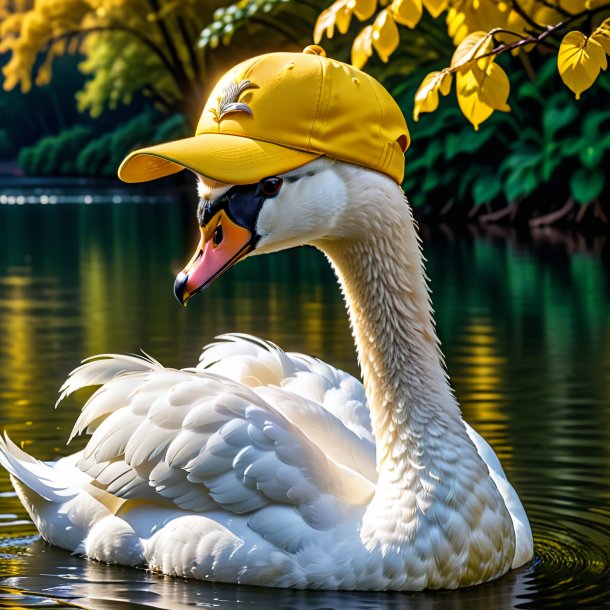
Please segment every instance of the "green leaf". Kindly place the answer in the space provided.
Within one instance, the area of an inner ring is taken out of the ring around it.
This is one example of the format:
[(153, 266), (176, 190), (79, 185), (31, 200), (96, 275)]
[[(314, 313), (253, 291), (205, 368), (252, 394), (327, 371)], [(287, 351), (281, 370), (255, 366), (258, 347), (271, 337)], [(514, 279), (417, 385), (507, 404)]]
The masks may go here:
[(597, 82), (597, 85), (606, 91), (610, 93), (610, 79), (602, 77), (605, 75), (601, 75), (603, 76), (599, 78)]
[(610, 149), (610, 133), (606, 133), (597, 143), (598, 147), (601, 149), (606, 150)]
[[(436, 139), (439, 134), (439, 126), (442, 126), (443, 132), (453, 126), (461, 126), (464, 124), (462, 115), (459, 110), (450, 108), (446, 110), (440, 109), (433, 114), (422, 118), (419, 123), (414, 124), (412, 131), (412, 138), (413, 142), (421, 141), (429, 138)], [(406, 114), (410, 117), (410, 112)]]
[(438, 187), (440, 183), (440, 175), (433, 167), (427, 171), (423, 182), (421, 185), (421, 190), (425, 193), (432, 191)]
[(525, 84), (518, 88), (517, 93), (517, 97), (519, 100), (521, 102), (527, 99), (534, 99), (542, 105), (546, 103), (540, 92), (540, 88), (530, 82), (526, 82)]
[(508, 202), (511, 203), (520, 198), (525, 197), (533, 192), (540, 185), (535, 171), (531, 168), (527, 168), (521, 172), (515, 172), (509, 176), (504, 186), (504, 191)]
[(598, 139), (601, 131), (607, 131), (607, 126), (602, 126), (605, 121), (610, 121), (610, 110), (593, 110), (585, 116), (583, 123), (583, 128), (582, 130), (583, 136), (587, 139), (589, 143), (595, 143)]
[(539, 168), (543, 159), (542, 152), (530, 149), (514, 153), (508, 157), (502, 165), (501, 172), (509, 170), (504, 185), (504, 191), (508, 202), (511, 203), (518, 199), (529, 195), (540, 186), (541, 182), (539, 175)]
[(447, 136), (445, 148), (445, 159), (450, 160), (461, 153), (471, 154), (478, 151), (494, 134), (494, 130), (489, 128), (489, 125), (477, 132), (475, 132), (469, 127), (457, 133), (452, 133)]
[(432, 167), (437, 161), (441, 155), (443, 151), (443, 145), (442, 140), (436, 139), (431, 141), (426, 149), (425, 157), (427, 166)]
[[(411, 176), (415, 173), (422, 169), (426, 169), (428, 166), (428, 159), (424, 156), (415, 156), (410, 154), (406, 161), (406, 170), (407, 174)], [(411, 153), (413, 149), (409, 152)]]
[(538, 72), (536, 81), (539, 88), (542, 89), (547, 82), (551, 81), (555, 78), (556, 74), (556, 62), (546, 61), (542, 66)]
[(559, 151), (564, 158), (570, 157), (574, 156), (579, 153), (582, 147), (582, 139), (576, 135), (571, 137), (567, 138), (560, 143)]
[(580, 153), (579, 158), (583, 166), (589, 169), (593, 169), (599, 166), (602, 160), (604, 154), (604, 150), (601, 146), (593, 144), (588, 144), (584, 141)]
[(564, 159), (560, 153), (562, 147), (557, 143), (552, 143), (546, 147), (545, 147), (543, 163), (542, 164), (542, 178), (545, 183), (550, 181), (555, 171)]
[(502, 185), (498, 173), (487, 173), (474, 180), (472, 187), (472, 194), (475, 205), (479, 205), (490, 202), (498, 196), (502, 190)]
[(603, 171), (599, 169), (591, 170), (583, 168), (579, 168), (572, 177), (570, 181), (570, 186), (572, 194), (575, 200), (582, 204), (588, 203), (598, 197), (601, 193), (603, 189), (605, 181), (605, 177)]
[(465, 172), (460, 175), (458, 187), (457, 191), (457, 195), (459, 200), (463, 200), (468, 192), (471, 182), (479, 175), (481, 171), (480, 167), (479, 167), (474, 164), (468, 167)]
[(513, 169), (517, 172), (527, 168), (533, 167), (541, 163), (542, 159), (542, 151), (531, 148), (526, 148), (522, 149), (519, 147), (516, 151), (506, 157), (500, 168), (500, 172)]
[(569, 103), (563, 106), (555, 105), (546, 107), (543, 114), (543, 128), (546, 139), (553, 139), (556, 133), (562, 128), (573, 122), (579, 112), (573, 103)]

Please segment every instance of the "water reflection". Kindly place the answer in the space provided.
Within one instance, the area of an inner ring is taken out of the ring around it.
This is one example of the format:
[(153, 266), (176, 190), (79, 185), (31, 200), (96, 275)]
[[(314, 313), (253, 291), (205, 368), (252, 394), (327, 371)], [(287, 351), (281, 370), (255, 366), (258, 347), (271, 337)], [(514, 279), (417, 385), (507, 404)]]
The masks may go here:
[(70, 556), (39, 541), (31, 544), (20, 560), (23, 572), (36, 576), (15, 575), (4, 579), (2, 585), (7, 596), (25, 595), (40, 602), (50, 597), (88, 608), (107, 609), (148, 607), (181, 610), (194, 607), (230, 609), (242, 604), (262, 608), (276, 608), (300, 610), (319, 608), (434, 610), (463, 610), (475, 607), (494, 608), (498, 610), (513, 608), (514, 604), (527, 598), (531, 580), (530, 569), (519, 570), (511, 573), (499, 583), (472, 588), (464, 591), (416, 594), (361, 592), (319, 592), (272, 589), (190, 581), (155, 575), (140, 570), (106, 565)]
[[(494, 446), (530, 515), (536, 537), (536, 564), (488, 585), (458, 592), (413, 595), (292, 592), (193, 583), (85, 561), (31, 539), (35, 532), (11, 489), (5, 472), (0, 472), (0, 577), (0, 607), (75, 603), (94, 608), (149, 607), (234, 607), (239, 601), (260, 607), (311, 608), (469, 608), (556, 607), (609, 602), (610, 522), (610, 314), (608, 274), (599, 258), (582, 252), (569, 257), (554, 248), (513, 247), (492, 237), (487, 239), (447, 240), (426, 244), (437, 321), (452, 379), (465, 416)], [(47, 460), (73, 451), (63, 446), (79, 408), (76, 399), (53, 411), (57, 390), (69, 371), (84, 357), (101, 352), (137, 352), (140, 347), (168, 366), (192, 366), (197, 360), (202, 345), (221, 332), (253, 332), (289, 349), (312, 353), (357, 375), (357, 367), (347, 320), (333, 276), (321, 254), (306, 249), (244, 261), (184, 310), (172, 298), (173, 277), (188, 257), (195, 241), (193, 211), (176, 203), (170, 204), (0, 207), (0, 398), (2, 427), (37, 456)]]

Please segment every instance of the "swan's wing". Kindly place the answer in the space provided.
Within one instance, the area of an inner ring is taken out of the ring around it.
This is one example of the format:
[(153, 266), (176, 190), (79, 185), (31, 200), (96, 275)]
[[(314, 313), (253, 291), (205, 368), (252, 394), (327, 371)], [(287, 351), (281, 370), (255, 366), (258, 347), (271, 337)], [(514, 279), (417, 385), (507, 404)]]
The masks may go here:
[(346, 427), (361, 438), (374, 443), (366, 395), (361, 382), (349, 374), (312, 357), (297, 353), (286, 353), (274, 344), (246, 334), (228, 334), (218, 337), (216, 342), (205, 347), (196, 370), (212, 372), (232, 379), (252, 388), (264, 386), (278, 386), (282, 388), (319, 404), (344, 423)]
[[(93, 432), (79, 465), (80, 469), (95, 479), (94, 485), (116, 497), (165, 503), (198, 512), (221, 508), (234, 513), (246, 513), (275, 504), (293, 506), (305, 521), (316, 528), (333, 525), (350, 506), (368, 504), (374, 490), (375, 466), (374, 447), (369, 441), (361, 439), (323, 406), (281, 388), (260, 388), (256, 391), (244, 385), (208, 372), (166, 369), (154, 361), (135, 357), (105, 356), (86, 363), (74, 371), (63, 388), (64, 395), (93, 382), (105, 382), (88, 401), (74, 427), (73, 436), (88, 429)], [(333, 444), (329, 453), (322, 447)]]

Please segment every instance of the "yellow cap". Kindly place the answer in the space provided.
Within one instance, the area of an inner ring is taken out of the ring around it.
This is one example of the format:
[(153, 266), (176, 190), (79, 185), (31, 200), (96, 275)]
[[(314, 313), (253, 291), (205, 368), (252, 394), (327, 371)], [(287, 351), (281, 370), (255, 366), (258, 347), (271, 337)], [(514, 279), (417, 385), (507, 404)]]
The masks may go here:
[(299, 167), (322, 155), (353, 163), (383, 172), (400, 184), (404, 174), (404, 152), (409, 144), (409, 135), (405, 120), (397, 104), (385, 88), (372, 77), (344, 63), (328, 58), (319, 46), (309, 46), (301, 53), (272, 53), (256, 57), (239, 64), (222, 77), (207, 100), (194, 137), (165, 143), (135, 151), (125, 158), (119, 169), (119, 177), (126, 182), (143, 182), (170, 175), (185, 168), (225, 183), (246, 184)]

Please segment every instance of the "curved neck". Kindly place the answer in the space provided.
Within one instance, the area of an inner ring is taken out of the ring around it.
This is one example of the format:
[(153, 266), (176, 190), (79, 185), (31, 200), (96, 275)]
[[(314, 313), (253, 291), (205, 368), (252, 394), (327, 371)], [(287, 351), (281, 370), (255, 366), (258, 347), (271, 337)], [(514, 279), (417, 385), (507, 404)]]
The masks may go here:
[[(340, 223), (346, 230), (317, 245), (326, 253), (338, 275), (348, 308), (363, 375), (377, 447), (378, 478), (375, 492), (364, 513), (360, 536), (367, 549), (380, 551), (391, 572), (397, 564), (407, 574), (416, 573), (417, 588), (455, 587), (481, 582), (508, 570), (514, 557), (515, 536), (509, 512), (483, 461), (469, 437), (446, 375), (434, 326), (420, 247), (410, 210), (402, 192), (394, 183), (370, 180), (370, 190), (362, 189), (351, 200), (349, 222)], [(426, 557), (426, 568), (423, 572), (410, 563), (413, 557)], [(371, 202), (360, 207), (352, 202)]]
[(383, 463), (392, 448), (397, 447), (397, 438), (406, 434), (420, 435), (433, 422), (448, 424), (448, 420), (460, 420), (460, 411), (449, 386), (432, 317), (421, 252), (410, 209), (400, 189), (394, 185), (396, 191), (369, 215), (367, 231), (357, 237), (320, 244), (336, 271), (346, 300), (371, 413), (373, 427), (377, 441), (378, 463)]

